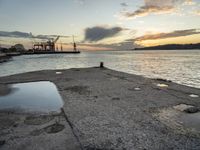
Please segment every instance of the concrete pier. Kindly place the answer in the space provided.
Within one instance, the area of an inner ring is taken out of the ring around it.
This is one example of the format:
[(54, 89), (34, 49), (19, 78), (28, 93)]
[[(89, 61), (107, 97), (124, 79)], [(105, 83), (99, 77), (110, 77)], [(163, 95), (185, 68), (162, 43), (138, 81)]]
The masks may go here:
[(55, 83), (64, 101), (64, 105), (61, 112), (57, 114), (34, 114), (25, 114), (0, 111), (0, 149), (41, 149), (70, 150), (80, 149), (91, 150), (154, 150), (180, 149), (183, 150), (200, 149), (200, 130), (199, 126), (200, 116), (199, 112), (200, 104), (200, 89), (193, 88), (181, 85), (168, 81), (160, 79), (149, 79), (141, 76), (133, 75), (115, 71), (105, 68), (94, 68), (59, 70), (51, 70), (32, 72), (9, 76), (0, 78), (0, 91), (4, 91), (6, 85), (15, 83), (39, 81), (50, 81)]

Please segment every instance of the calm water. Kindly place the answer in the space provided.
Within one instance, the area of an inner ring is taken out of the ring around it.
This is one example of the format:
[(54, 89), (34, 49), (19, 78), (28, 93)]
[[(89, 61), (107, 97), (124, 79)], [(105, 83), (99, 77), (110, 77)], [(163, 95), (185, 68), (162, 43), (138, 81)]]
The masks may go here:
[(23, 83), (11, 85), (12, 92), (6, 95), (2, 96), (0, 96), (0, 109), (4, 109), (20, 111), (24, 111), (35, 112), (35, 111), (42, 112), (46, 112), (59, 111), (63, 104), (62, 100), (55, 85), (52, 83), (47, 81), (44, 81), (40, 82), (35, 82)]
[(181, 84), (188, 85), (194, 87), (200, 88), (200, 50), (191, 50), (189, 51), (113, 51), (89, 52), (83, 52), (79, 55), (70, 54), (64, 55), (40, 55), (24, 56), (14, 57), (12, 61), (6, 63), (0, 64), (0, 76), (4, 76), (13, 74), (26, 72), (47, 69), (60, 69), (77, 68), (98, 66), (100, 61), (104, 62), (106, 67), (120, 71), (135, 74), (141, 75), (152, 78), (161, 78), (168, 79)]

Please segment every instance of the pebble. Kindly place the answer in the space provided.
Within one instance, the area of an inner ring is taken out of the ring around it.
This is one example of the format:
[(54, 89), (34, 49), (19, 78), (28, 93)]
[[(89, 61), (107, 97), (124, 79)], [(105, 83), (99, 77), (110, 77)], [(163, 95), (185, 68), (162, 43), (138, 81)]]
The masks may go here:
[(57, 76), (58, 75), (62, 74), (62, 72), (56, 72)]
[(168, 85), (164, 84), (157, 84), (158, 87), (168, 87)]
[(200, 96), (198, 95), (192, 94), (188, 95), (193, 98), (198, 98)]
[(138, 87), (134, 88), (135, 91), (139, 91), (142, 90)]

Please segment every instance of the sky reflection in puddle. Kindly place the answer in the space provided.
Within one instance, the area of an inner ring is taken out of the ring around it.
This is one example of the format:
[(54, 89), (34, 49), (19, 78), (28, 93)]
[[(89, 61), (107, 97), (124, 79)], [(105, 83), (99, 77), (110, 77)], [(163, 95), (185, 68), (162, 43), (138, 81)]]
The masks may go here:
[(2, 96), (0, 96), (0, 110), (13, 110), (24, 110), (30, 112), (51, 112), (60, 111), (60, 109), (63, 105), (63, 102), (61, 97), (58, 91), (56, 86), (52, 82), (46, 81), (43, 81), (39, 82), (34, 82), (15, 84), (11, 85), (11, 92), (6, 95)]

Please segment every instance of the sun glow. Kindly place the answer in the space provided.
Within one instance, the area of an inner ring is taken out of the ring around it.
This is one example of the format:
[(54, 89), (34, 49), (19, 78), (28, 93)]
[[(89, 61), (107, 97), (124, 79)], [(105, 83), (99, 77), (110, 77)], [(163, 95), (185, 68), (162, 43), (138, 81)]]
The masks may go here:
[(199, 43), (200, 41), (200, 34), (195, 34), (197, 35), (193, 35), (181, 37), (168, 38), (164, 39), (146, 40), (140, 41), (136, 41), (136, 44), (147, 47), (150, 46), (164, 45), (167, 44), (184, 44)]

